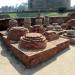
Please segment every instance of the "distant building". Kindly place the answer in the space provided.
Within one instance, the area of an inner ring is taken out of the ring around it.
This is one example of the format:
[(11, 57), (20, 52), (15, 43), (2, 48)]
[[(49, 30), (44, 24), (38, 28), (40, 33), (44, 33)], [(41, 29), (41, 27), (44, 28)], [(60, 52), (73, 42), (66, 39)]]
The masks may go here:
[(28, 4), (29, 10), (55, 10), (59, 8), (64, 7), (68, 9), (69, 7), (70, 9), (70, 0), (28, 0)]

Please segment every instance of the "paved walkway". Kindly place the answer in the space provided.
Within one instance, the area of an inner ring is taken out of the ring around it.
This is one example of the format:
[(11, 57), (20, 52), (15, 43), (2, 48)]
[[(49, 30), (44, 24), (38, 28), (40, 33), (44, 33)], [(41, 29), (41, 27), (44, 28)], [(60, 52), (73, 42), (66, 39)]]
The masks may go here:
[(2, 43), (1, 38), (0, 40), (0, 75), (75, 75), (75, 46), (70, 46), (70, 48), (63, 51), (51, 59), (41, 64), (40, 64), (37, 66), (31, 69), (26, 69), (24, 65), (16, 58), (14, 56), (11, 51), (10, 51), (5, 47), (4, 46)]

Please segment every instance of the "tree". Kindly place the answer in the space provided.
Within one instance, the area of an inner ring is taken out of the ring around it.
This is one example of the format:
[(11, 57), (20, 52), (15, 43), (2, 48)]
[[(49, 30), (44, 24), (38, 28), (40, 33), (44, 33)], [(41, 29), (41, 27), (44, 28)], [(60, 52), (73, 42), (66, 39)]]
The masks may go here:
[(14, 6), (3, 6), (0, 8), (0, 12), (15, 12), (19, 11), (17, 12), (27, 11), (28, 9), (28, 4), (26, 3), (21, 3), (18, 7), (17, 4), (14, 8)]
[(24, 11), (28, 10), (28, 4), (27, 3), (23, 3), (19, 5), (17, 9), (17, 10), (21, 12)]
[(58, 12), (61, 13), (67, 12), (65, 11), (67, 10), (66, 7), (60, 7), (59, 9), (58, 7)]

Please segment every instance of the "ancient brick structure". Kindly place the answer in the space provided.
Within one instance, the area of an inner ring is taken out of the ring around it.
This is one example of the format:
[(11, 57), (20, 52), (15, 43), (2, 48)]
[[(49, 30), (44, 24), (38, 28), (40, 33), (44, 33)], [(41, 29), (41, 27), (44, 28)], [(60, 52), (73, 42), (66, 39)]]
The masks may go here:
[(64, 30), (68, 29), (68, 23), (64, 23), (61, 25), (62, 29), (66, 29)]
[(46, 48), (42, 49), (37, 49), (39, 50), (35, 49), (35, 50), (31, 48), (32, 49), (27, 50), (29, 49), (24, 49), (19, 47), (19, 43), (16, 43), (12, 44), (8, 42), (9, 40), (5, 37), (7, 36), (3, 36), (3, 39), (5, 43), (10, 49), (17, 58), (27, 67), (25, 68), (31, 68), (35, 66), (40, 63), (44, 62), (50, 58), (54, 56), (59, 52), (63, 50), (64, 50), (64, 49), (69, 47), (70, 41), (69, 40), (64, 38), (60, 38), (51, 42), (48, 42)]
[(55, 40), (59, 38), (59, 34), (58, 34), (53, 31), (46, 31), (44, 35), (45, 35), (46, 38), (49, 42)]
[(23, 25), (25, 28), (29, 28), (31, 25), (31, 18), (24, 18), (24, 25)]
[(24, 24), (24, 18), (16, 18), (17, 22), (18, 22), (18, 26), (23, 26)]
[(57, 23), (52, 23), (53, 27), (54, 25), (53, 30), (58, 31), (62, 30), (62, 27)]
[(68, 14), (69, 18), (70, 19), (75, 19), (75, 12), (71, 12)]
[(62, 29), (63, 28), (59, 25), (55, 25), (55, 27), (54, 27), (56, 31), (61, 31)]
[(70, 44), (75, 45), (75, 30), (66, 30), (66, 31), (63, 35), (62, 37), (70, 39)]
[(0, 19), (0, 30), (6, 30), (8, 27), (8, 22), (9, 24), (8, 19)]
[(64, 35), (72, 38), (74, 38), (75, 36), (75, 30), (66, 30), (66, 35)]
[(10, 20), (9, 21), (9, 25), (7, 30), (8, 32), (11, 27), (15, 27), (19, 25), (18, 24), (17, 20), (12, 19)]
[(12, 19), (10, 20), (9, 21), (9, 28), (13, 27), (18, 26), (18, 24), (17, 20)]
[(69, 20), (65, 23), (62, 24), (62, 28), (65, 29), (74, 29), (75, 27), (75, 19), (71, 19)]
[(48, 31), (49, 30), (53, 30), (54, 26), (52, 25), (48, 25), (50, 26), (46, 26), (46, 30)]
[[(17, 20), (17, 24), (18, 26), (22, 26), (27, 25), (24, 27), (29, 27), (31, 25), (35, 25), (36, 24), (35, 20), (36, 22), (36, 19), (42, 19), (42, 24), (44, 24), (44, 17), (39, 17), (41, 18), (35, 17), (31, 17), (33, 18), (27, 18), (32, 20), (30, 21), (32, 22), (29, 22), (26, 24), (25, 25), (24, 18), (15, 18), (16, 22)], [(50, 24), (54, 23), (58, 23), (57, 19), (58, 20), (58, 19), (62, 19), (62, 21), (58, 21), (60, 22), (62, 23), (61, 24), (65, 22), (65, 23), (69, 20), (68, 17), (49, 17), (50, 20), (49, 21)], [(10, 26), (9, 23), (9, 21), (12, 19), (0, 19), (0, 30), (5, 30)], [(13, 26), (12, 24), (11, 26)], [(13, 18), (13, 20), (14, 20), (14, 19)], [(15, 24), (15, 26), (16, 26), (16, 25)], [(59, 23), (59, 24), (60, 24), (60, 23)]]
[(21, 40), (20, 39), (20, 37), (24, 35), (28, 32), (28, 29), (23, 27), (13, 27), (9, 29), (7, 38), (10, 40), (15, 41)]
[(35, 26), (31, 27), (31, 32), (33, 32), (42, 33), (42, 35), (45, 31), (45, 27), (44, 29), (43, 25), (33, 25)]
[[(42, 22), (39, 18), (39, 20), (37, 20), (37, 25), (35, 25), (35, 23), (31, 25), (31, 21), (28, 17), (28, 21), (27, 19), (25, 20), (24, 21), (24, 27), (18, 27), (16, 20), (12, 22), (10, 19), (9, 24), (9, 30), (7, 34), (5, 36), (5, 32), (4, 34), (5, 30), (4, 32), (0, 33), (0, 37), (1, 36), (5, 43), (17, 58), (22, 61), (23, 64), (24, 62), (24, 66), (25, 64), (27, 68), (30, 68), (46, 60), (47, 60), (56, 54), (64, 49), (69, 47), (69, 41), (70, 42), (75, 43), (75, 32), (74, 30), (68, 31), (66, 31), (68, 36), (69, 34), (71, 38), (70, 41), (69, 40), (69, 39), (62, 38), (60, 37), (59, 39), (59, 34), (57, 33), (61, 31), (57, 31), (62, 29), (61, 28), (58, 24), (58, 22), (53, 22), (50, 24), (55, 23), (52, 25), (51, 26), (48, 22), (49, 18), (46, 22), (47, 25), (45, 30), (45, 27), (43, 27)], [(18, 23), (19, 25), (22, 25), (23, 19), (21, 21), (19, 18)], [(49, 30), (53, 30), (54, 27), (55, 29), (55, 31), (47, 31)], [(27, 28), (29, 28), (29, 29), (31, 33), (30, 34)], [(19, 19), (21, 23), (19, 24)], [(34, 20), (36, 19), (35, 17)], [(8, 23), (7, 20), (6, 22)], [(14, 42), (16, 43), (11, 43)], [(3, 21), (2, 22), (3, 24)], [(16, 41), (18, 42), (15, 42)]]
[(44, 18), (44, 24), (45, 28), (47, 26), (49, 26), (49, 18), (50, 17), (46, 16)]
[(42, 19), (36, 19), (35, 21), (36, 25), (42, 25)]
[(68, 26), (71, 30), (71, 28), (75, 27), (75, 19), (71, 19), (67, 22), (68, 24)]
[(36, 33), (27, 33), (26, 36), (21, 37), (19, 45), (21, 48), (28, 49), (41, 49), (45, 48), (47, 43), (46, 39), (42, 34)]
[(52, 23), (53, 27), (54, 26), (58, 25), (58, 23)]

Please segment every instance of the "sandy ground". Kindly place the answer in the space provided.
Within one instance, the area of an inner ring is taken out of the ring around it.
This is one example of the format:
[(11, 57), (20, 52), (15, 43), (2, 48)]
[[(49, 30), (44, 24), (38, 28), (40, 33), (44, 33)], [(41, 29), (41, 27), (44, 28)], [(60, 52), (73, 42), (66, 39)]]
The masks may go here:
[(16, 58), (14, 56), (11, 51), (8, 50), (3, 44), (0, 38), (0, 75), (75, 75), (75, 46), (70, 46), (70, 48), (66, 49), (55, 56), (51, 59), (50, 59), (47, 61), (41, 64), (40, 64), (37, 66), (31, 69), (26, 69), (26, 67)]

